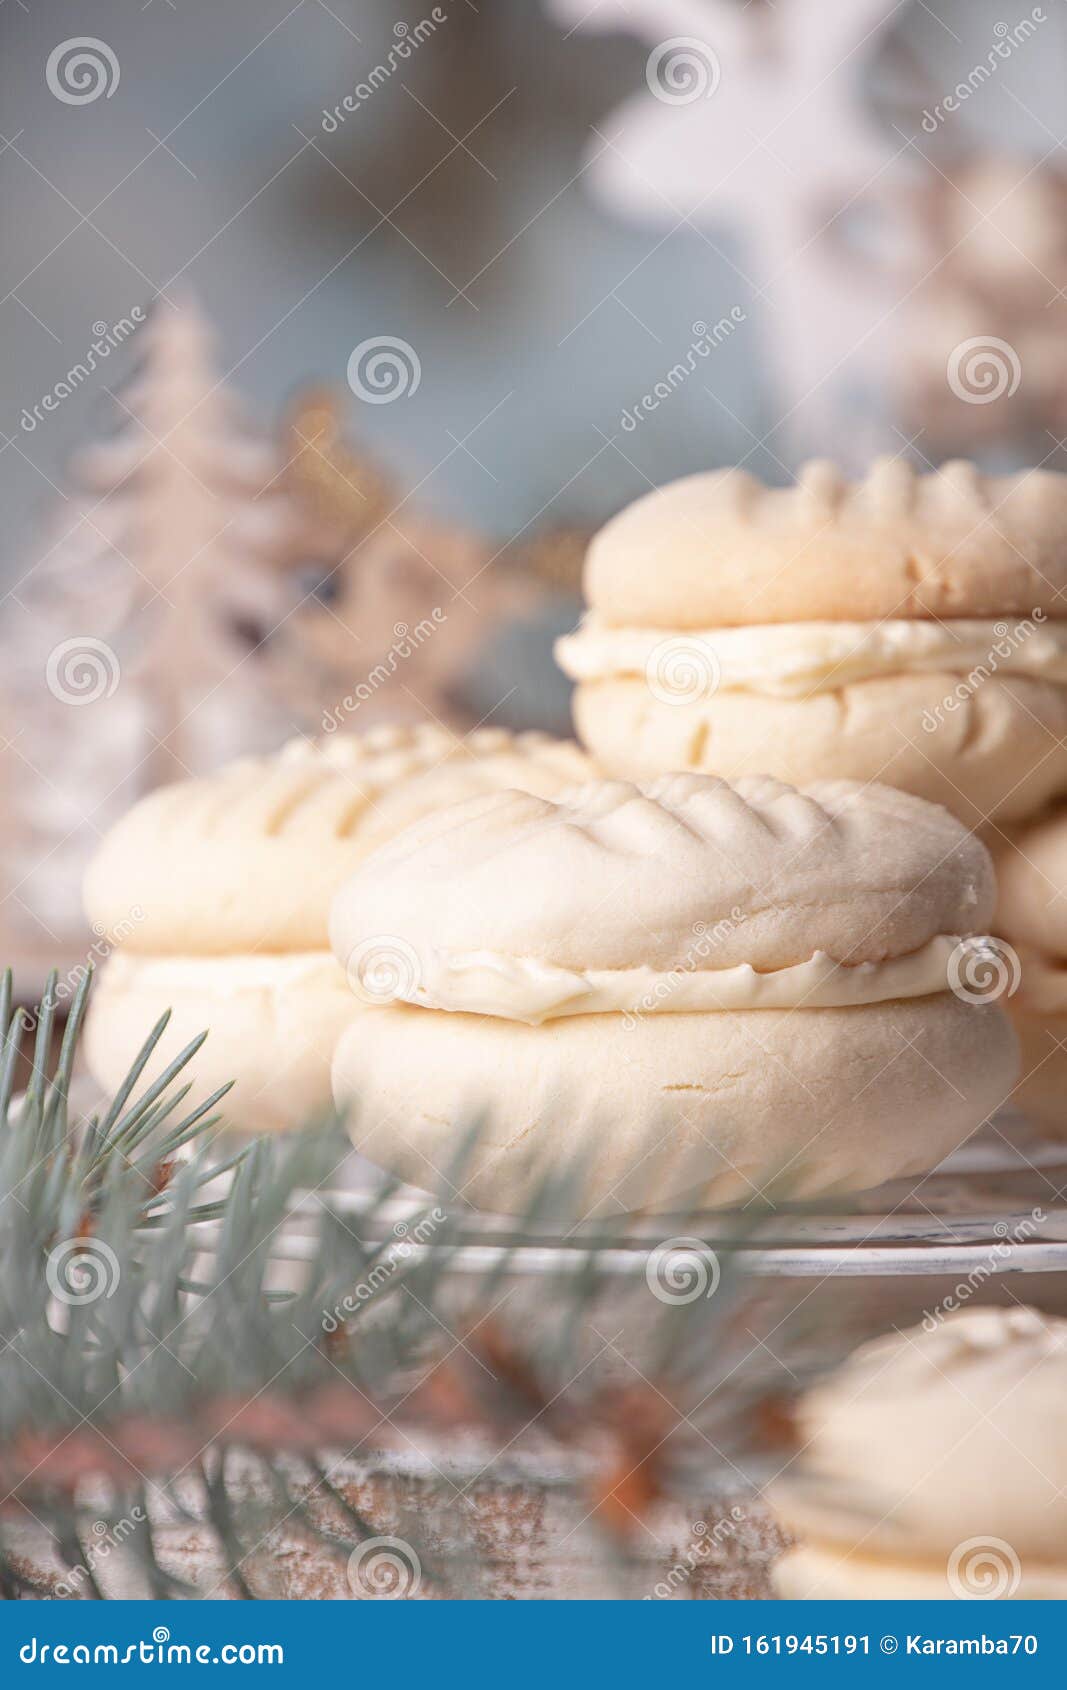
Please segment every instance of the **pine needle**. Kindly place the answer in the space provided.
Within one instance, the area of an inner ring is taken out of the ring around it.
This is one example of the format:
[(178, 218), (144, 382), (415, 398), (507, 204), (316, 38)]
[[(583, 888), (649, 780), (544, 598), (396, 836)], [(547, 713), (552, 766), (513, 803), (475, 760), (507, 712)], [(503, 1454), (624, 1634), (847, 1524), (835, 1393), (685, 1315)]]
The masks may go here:
[[(398, 1513), (355, 1509), (326, 1471), (320, 1451), (356, 1451), (373, 1469), (375, 1450), (391, 1438), (408, 1448), (422, 1436), (474, 1435), (506, 1454), (532, 1435), (551, 1442), (558, 1470), (581, 1472), (594, 1434), (616, 1446), (621, 1435), (613, 1395), (588, 1372), (590, 1356), (618, 1326), (624, 1302), (636, 1306), (643, 1337), (648, 1416), (665, 1413), (661, 1379), (696, 1407), (731, 1366), (730, 1324), (747, 1287), (736, 1255), (722, 1251), (723, 1284), (713, 1300), (679, 1308), (657, 1304), (640, 1276), (608, 1279), (598, 1244), (561, 1244), (561, 1271), (529, 1284), (518, 1270), (520, 1241), (543, 1237), (563, 1197), (585, 1190), (589, 1166), (580, 1159), (546, 1170), (483, 1273), (453, 1271), (470, 1232), (469, 1213), (457, 1201), (485, 1128), (476, 1118), (458, 1132), (437, 1200), (394, 1229), (397, 1181), (384, 1177), (354, 1219), (322, 1191), (339, 1159), (334, 1116), (300, 1132), (236, 1144), (215, 1139), (227, 1085), (198, 1100), (194, 1063), (206, 1034), (191, 1040), (152, 1082), (143, 1081), (170, 1018), (160, 1016), (105, 1110), (72, 1126), (68, 1102), (92, 986), (91, 971), (80, 983), (53, 1063), (58, 991), (52, 975), (35, 1021), (32, 1081), (20, 1106), (13, 1107), (14, 1077), (27, 1026), (14, 1005), (10, 973), (0, 978), (0, 1338), (4, 1348), (4, 1389), (0, 1396), (0, 1482), (52, 1530), (70, 1567), (88, 1566), (86, 1487), (109, 1489), (108, 1519), (118, 1519), (119, 1497), (141, 1496), (147, 1517), (127, 1541), (145, 1590), (158, 1596), (196, 1594), (167, 1569), (148, 1491), (213, 1535), (230, 1585), (248, 1600), (259, 1596), (264, 1538), (291, 1517), (313, 1532), (313, 1511), (295, 1472), (308, 1472), (360, 1541), (389, 1533)], [(455, 1541), (457, 1487), (440, 1483), (403, 1525), (428, 1579), (443, 1590), (492, 1588), (476, 1533), (442, 1561), (443, 1521)], [(681, 1493), (710, 1446), (680, 1410), (677, 1425), (648, 1484)], [(0, 1537), (0, 1589), (25, 1594), (29, 1582)], [(754, 1213), (737, 1224), (738, 1241), (753, 1238), (763, 1217)], [(616, 1542), (606, 1564), (621, 1568), (630, 1552)], [(90, 1566), (84, 1589), (103, 1594)], [(619, 1247), (606, 1221), (596, 1235)], [(544, 1491), (564, 1485), (558, 1475), (541, 1481)], [(485, 1482), (501, 1482), (491, 1459)]]

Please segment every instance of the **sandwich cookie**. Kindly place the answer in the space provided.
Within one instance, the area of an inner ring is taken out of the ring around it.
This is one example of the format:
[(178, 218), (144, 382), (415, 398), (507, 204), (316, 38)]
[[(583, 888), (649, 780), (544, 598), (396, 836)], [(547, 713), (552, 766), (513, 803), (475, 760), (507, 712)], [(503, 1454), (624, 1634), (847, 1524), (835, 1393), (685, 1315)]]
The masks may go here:
[(158, 1015), (173, 1012), (145, 1083), (205, 1027), (212, 1033), (196, 1060), (195, 1077), (202, 1093), (232, 1079), (237, 1083), (224, 1106), (232, 1122), (259, 1131), (301, 1124), (330, 1107), (330, 1062), (339, 1029), (353, 1013), (352, 997), (328, 946), (327, 921), (331, 896), (357, 863), (409, 823), (460, 799), (515, 786), (548, 795), (587, 776), (591, 765), (578, 747), (540, 735), (481, 729), (463, 739), (432, 725), (376, 728), (364, 736), (293, 742), (275, 756), (240, 759), (210, 776), (162, 788), (141, 800), (105, 837), (87, 873), (84, 904), (95, 929), (115, 944), (92, 993), (86, 1033), (87, 1062), (94, 1077), (105, 1089), (118, 1086)]
[(770, 1491), (769, 1499), (786, 1529), (799, 1540), (773, 1572), (778, 1595), (788, 1599), (1067, 1599), (1067, 1445), (1062, 1408), (1067, 1385), (1067, 1321), (1020, 1306), (930, 1314), (922, 1325), (863, 1345), (835, 1375), (802, 1397), (797, 1415), (802, 1451)]
[(483, 1208), (514, 1213), (547, 1174), (572, 1168), (576, 1211), (649, 1209), (742, 1201), (771, 1184), (796, 1197), (876, 1185), (891, 1176), (930, 1168), (968, 1136), (1012, 1087), (1015, 1039), (1000, 1005), (973, 1005), (949, 989), (954, 972), (993, 914), (993, 870), (987, 850), (944, 810), (886, 788), (828, 781), (802, 793), (767, 777), (727, 781), (688, 773), (647, 783), (598, 782), (552, 799), (496, 792), (426, 818), (365, 862), (338, 892), (329, 921), (333, 948), (366, 1012), (345, 1027), (334, 1060), (334, 1088), (361, 1151), (414, 1185), (435, 1188), (471, 1121), (484, 1124), (464, 1175), (463, 1196)]
[(1061, 811), (1030, 827), (1014, 831), (997, 855), (998, 896), (997, 925), (1012, 949), (1004, 948), (1015, 990), (1007, 1001), (1022, 1045), (1022, 1077), (1013, 1100), (1050, 1135), (1067, 1137), (1067, 813)]
[(831, 464), (812, 461), (789, 489), (766, 488), (739, 470), (691, 476), (645, 496), (610, 521), (591, 543), (584, 572), (588, 614), (578, 631), (557, 643), (559, 664), (578, 684), (573, 708), (578, 734), (608, 773), (634, 779), (677, 769), (709, 770), (730, 777), (764, 770), (803, 787), (826, 776), (878, 780), (946, 805), (971, 827), (1035, 815), (1067, 782), (1067, 476), (1041, 470), (990, 479), (959, 461), (924, 476), (897, 460), (882, 460), (861, 483), (849, 484)]

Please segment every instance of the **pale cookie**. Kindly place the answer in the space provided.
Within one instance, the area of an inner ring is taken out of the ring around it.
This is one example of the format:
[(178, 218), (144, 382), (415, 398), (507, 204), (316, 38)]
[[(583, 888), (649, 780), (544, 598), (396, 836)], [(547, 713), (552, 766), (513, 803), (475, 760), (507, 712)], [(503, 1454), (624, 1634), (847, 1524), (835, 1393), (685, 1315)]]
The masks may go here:
[(223, 1107), (228, 1120), (257, 1131), (298, 1124), (331, 1107), (329, 1065), (337, 1035), (355, 1008), (328, 945), (327, 916), (331, 896), (357, 863), (409, 823), (457, 800), (513, 786), (549, 794), (589, 775), (590, 763), (578, 747), (542, 736), (483, 729), (464, 739), (432, 726), (376, 728), (365, 736), (338, 736), (318, 742), (296, 741), (274, 756), (242, 759), (211, 775), (156, 791), (137, 804), (104, 839), (86, 878), (85, 902), (91, 921), (119, 947), (104, 966), (91, 998), (86, 1039), (88, 1063), (99, 1084), (110, 1089), (119, 1084), (158, 1015), (170, 1008), (172, 1021), (144, 1080), (152, 1080), (187, 1041), (207, 1027), (212, 1034), (193, 1064), (198, 1097), (230, 1078), (237, 1083)]
[(801, 1398), (797, 1426), (801, 1450), (771, 1489), (770, 1498), (785, 1528), (802, 1541), (775, 1569), (779, 1593), (792, 1598), (1058, 1597), (1067, 1593), (1067, 1440), (1064, 1436), (1063, 1403), (1067, 1385), (1067, 1320), (1015, 1306), (931, 1313), (921, 1326), (863, 1345), (834, 1375)]
[(734, 1012), (573, 1015), (534, 1026), (490, 1015), (436, 1011), (402, 1005), (368, 1008), (344, 1025), (335, 1055), (334, 1086), (339, 1105), (353, 1104), (353, 1142), (373, 1161), (416, 1186), (436, 1192), (454, 1162), (462, 1127), (484, 1123), (451, 1196), (501, 1214), (520, 1213), (540, 1183), (556, 1174), (573, 1188), (557, 1202), (563, 1212), (583, 1215), (741, 1205), (777, 1190), (793, 1200), (866, 1188), (899, 1175), (922, 1173), (959, 1145), (1004, 1099), (1014, 1077), (1015, 1049), (1008, 1021), (998, 1008), (966, 1005), (945, 991), (928, 997), (862, 1007)]
[(979, 1540), (971, 1548), (964, 1548), (958, 1557), (929, 1561), (870, 1556), (858, 1550), (846, 1552), (807, 1543), (787, 1551), (774, 1567), (773, 1580), (777, 1595), (784, 1600), (940, 1601), (958, 1599), (1000, 1599), (1064, 1601), (1067, 1597), (1067, 1563), (1026, 1562), (1018, 1567), (999, 1544)]
[(195, 1081), (194, 1104), (232, 1080), (235, 1088), (219, 1106), (226, 1119), (256, 1132), (270, 1132), (307, 1124), (331, 1111), (330, 1064), (341, 1031), (353, 1018), (353, 1003), (343, 972), (328, 951), (301, 954), (163, 958), (117, 953), (108, 963), (94, 987), (85, 1035), (85, 1055), (91, 1074), (107, 1095), (115, 1093), (156, 1020), (169, 1009), (171, 1019), (141, 1084), (146, 1085), (204, 1029), (211, 1030), (188, 1072)]
[(1067, 584), (1067, 475), (1041, 469), (987, 478), (971, 463), (952, 462), (927, 475), (896, 459), (881, 459), (862, 482), (849, 483), (831, 463), (816, 460), (803, 467), (794, 486), (770, 489), (739, 469), (693, 475), (647, 494), (611, 520), (593, 539), (587, 555), (584, 585), (588, 604), (613, 626), (642, 625), (682, 629), (820, 620), (879, 620), (892, 617), (991, 618), (1043, 610), (1051, 619), (1064, 615)]
[(1050, 1136), (1067, 1137), (1067, 812), (1059, 811), (1030, 827), (999, 838), (996, 859), (998, 879), (997, 928), (1013, 948), (1018, 987), (1008, 1003), (1021, 1041), (1022, 1073), (1013, 1101)]
[(590, 775), (590, 763), (577, 746), (534, 733), (515, 736), (496, 729), (479, 730), (464, 739), (432, 726), (378, 728), (363, 736), (339, 736), (319, 742), (294, 741), (275, 756), (240, 759), (205, 777), (161, 788), (139, 801), (107, 834), (88, 869), (83, 900), (90, 920), (106, 934), (121, 926), (125, 950), (154, 955), (229, 955), (246, 952), (327, 949), (328, 908), (335, 889), (365, 856), (416, 818), (479, 793), (513, 787), (550, 795)]
[(934, 1165), (1000, 1103), (1014, 1076), (1015, 1044), (1004, 1012), (952, 994), (970, 938), (987, 928), (995, 894), (987, 850), (944, 811), (889, 789), (826, 781), (805, 794), (762, 776), (734, 783), (684, 774), (639, 787), (603, 781), (548, 800), (515, 793), (489, 795), (427, 818), (366, 861), (337, 895), (331, 917), (332, 945), (365, 1012), (342, 1035), (334, 1067), (335, 1095), (349, 1105), (357, 1145), (414, 1183), (433, 1186), (466, 1122), (481, 1118), (484, 1128), (464, 1175), (463, 1193), (481, 1206), (513, 1211), (545, 1174), (576, 1164), (569, 1200), (577, 1209), (667, 1208), (696, 1189), (703, 1202), (731, 1201), (780, 1181), (795, 1196), (862, 1186)]
[(556, 642), (559, 664), (577, 683), (573, 710), (578, 734), (608, 773), (635, 779), (682, 768), (727, 775), (768, 771), (799, 785), (831, 777), (882, 781), (946, 805), (972, 828), (1031, 817), (1067, 787), (1067, 476), (1042, 470), (991, 479), (959, 461), (927, 475), (886, 459), (855, 485), (824, 461), (806, 465), (792, 488), (766, 488), (739, 470), (693, 476), (647, 495), (609, 522), (590, 544), (584, 577), (589, 611), (576, 631)]
[(1027, 828), (1016, 830), (1000, 842), (996, 854), (998, 891), (997, 918), (998, 931), (1014, 944), (1067, 961), (1067, 811), (1051, 815)]
[[(1038, 1125), (1043, 1135), (1053, 1138), (1067, 1138), (1067, 1007), (1060, 1013), (1032, 1009), (1022, 989), (1017, 999), (1012, 999), (1009, 1005), (1020, 1043), (1021, 1076), (1011, 1101)], [(1024, 958), (1023, 973), (1025, 979), (1026, 963)]]
[(618, 679), (581, 685), (574, 697), (575, 728), (585, 745), (594, 746), (603, 765), (624, 778), (646, 779), (666, 769), (695, 769), (732, 778), (761, 771), (802, 785), (834, 777), (885, 783), (947, 807), (969, 827), (980, 828), (993, 818), (1007, 823), (1033, 815), (1067, 787), (1067, 688), (1023, 677), (992, 678), (961, 701), (955, 699), (953, 675), (909, 675), (848, 684), (836, 691), (789, 699), (725, 690), (681, 706), (657, 698), (642, 679)]

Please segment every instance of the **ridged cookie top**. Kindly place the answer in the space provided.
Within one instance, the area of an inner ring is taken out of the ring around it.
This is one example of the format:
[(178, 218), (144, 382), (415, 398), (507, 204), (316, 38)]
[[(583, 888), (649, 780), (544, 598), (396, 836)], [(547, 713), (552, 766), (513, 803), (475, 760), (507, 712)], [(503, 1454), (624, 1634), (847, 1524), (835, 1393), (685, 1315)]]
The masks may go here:
[(556, 802), (517, 793), (497, 793), (431, 816), (367, 860), (338, 893), (331, 917), (331, 941), (342, 960), (378, 936), (394, 936), (419, 954), (495, 952), (573, 970), (730, 968), (783, 969), (822, 953), (841, 963), (878, 962), (917, 951), (936, 936), (984, 931), (993, 910), (993, 869), (986, 849), (942, 808), (887, 788), (843, 781), (823, 782), (803, 793), (770, 778), (754, 777), (730, 783), (711, 776), (674, 774), (643, 786), (601, 781), (561, 795)]
[(851, 620), (918, 617), (983, 618), (1043, 609), (1051, 618), (1067, 614), (1067, 475), (1038, 470), (1002, 477), (982, 477), (972, 463), (950, 462), (934, 473), (921, 474), (900, 460), (883, 459), (862, 482), (849, 483), (832, 464), (818, 460), (805, 465), (793, 487), (769, 489), (741, 470), (692, 475), (648, 494), (616, 516), (595, 536), (586, 558), (585, 589), (589, 604), (607, 625), (689, 629), (810, 620)]
[(134, 806), (104, 838), (86, 874), (85, 903), (89, 919), (107, 933), (119, 932), (125, 949), (152, 954), (223, 954), (253, 950), (282, 951), (327, 948), (327, 913), (333, 892), (362, 858), (413, 820), (472, 796), (514, 786), (548, 795), (587, 777), (591, 764), (577, 746), (538, 734), (513, 735), (498, 729), (481, 729), (463, 739), (433, 724), (414, 727), (381, 727), (363, 736), (340, 735), (318, 742), (294, 741), (274, 756), (242, 758), (206, 777), (177, 783), (150, 794)]
[(949, 1552), (971, 1537), (1000, 1538), (1020, 1556), (1067, 1559), (1067, 1439), (1064, 1435), (1064, 1403), (1067, 1398), (1067, 1320), (1016, 1306), (931, 1314), (924, 1325), (863, 1345), (838, 1372), (802, 1399), (797, 1420), (803, 1447), (776, 1499), (784, 1516), (801, 1534), (864, 1542), (864, 1551)]

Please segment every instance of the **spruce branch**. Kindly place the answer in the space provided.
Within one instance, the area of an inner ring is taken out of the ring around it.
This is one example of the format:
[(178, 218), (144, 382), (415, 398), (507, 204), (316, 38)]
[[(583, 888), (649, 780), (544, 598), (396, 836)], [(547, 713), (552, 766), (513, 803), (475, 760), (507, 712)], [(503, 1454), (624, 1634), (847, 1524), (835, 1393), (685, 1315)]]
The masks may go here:
[[(680, 1307), (659, 1304), (642, 1279), (624, 1285), (605, 1270), (598, 1242), (530, 1286), (518, 1272), (514, 1241), (492, 1253), (483, 1272), (458, 1271), (467, 1222), (448, 1194), (460, 1187), (482, 1123), (460, 1132), (437, 1199), (400, 1229), (391, 1220), (397, 1184), (385, 1179), (357, 1214), (332, 1199), (331, 1184), (342, 1150), (335, 1123), (237, 1146), (214, 1139), (219, 1092), (195, 1102), (195, 1038), (151, 1085), (141, 1085), (167, 1020), (155, 1025), (109, 1105), (87, 1119), (71, 1118), (71, 1083), (92, 979), (79, 988), (54, 1062), (56, 983), (51, 979), (36, 1019), (32, 1082), (20, 1101), (13, 1096), (14, 1067), (26, 1033), (5, 977), (0, 988), (0, 1587), (13, 1596), (28, 1586), (12, 1510), (20, 1503), (47, 1524), (80, 1595), (110, 1594), (85, 1527), (93, 1496), (99, 1518), (118, 1524), (133, 1506), (142, 1517), (127, 1546), (144, 1593), (182, 1598), (198, 1593), (167, 1564), (161, 1521), (207, 1530), (223, 1568), (219, 1584), (247, 1598), (276, 1591), (262, 1568), (279, 1533), (296, 1533), (336, 1567), (389, 1530), (390, 1515), (351, 1492), (351, 1464), (385, 1476), (413, 1449), (476, 1441), (485, 1484), (501, 1482), (530, 1441), (553, 1457), (543, 1478), (522, 1480), (548, 1492), (567, 1487), (603, 1538), (611, 1568), (631, 1563), (636, 1525), (665, 1498), (687, 1496), (707, 1482), (710, 1454), (727, 1440), (726, 1392), (720, 1389), (746, 1340), (737, 1313), (748, 1288), (725, 1264), (718, 1294)], [(491, 1587), (466, 1494), (429, 1459), (428, 1499), (400, 1513), (429, 1590), (446, 1595)], [(537, 1237), (564, 1183), (583, 1174), (565, 1165), (544, 1177), (511, 1235)], [(750, 1431), (759, 1383), (732, 1395)], [(737, 1230), (749, 1242), (760, 1222), (753, 1214)], [(606, 1355), (615, 1374), (592, 1365)]]

